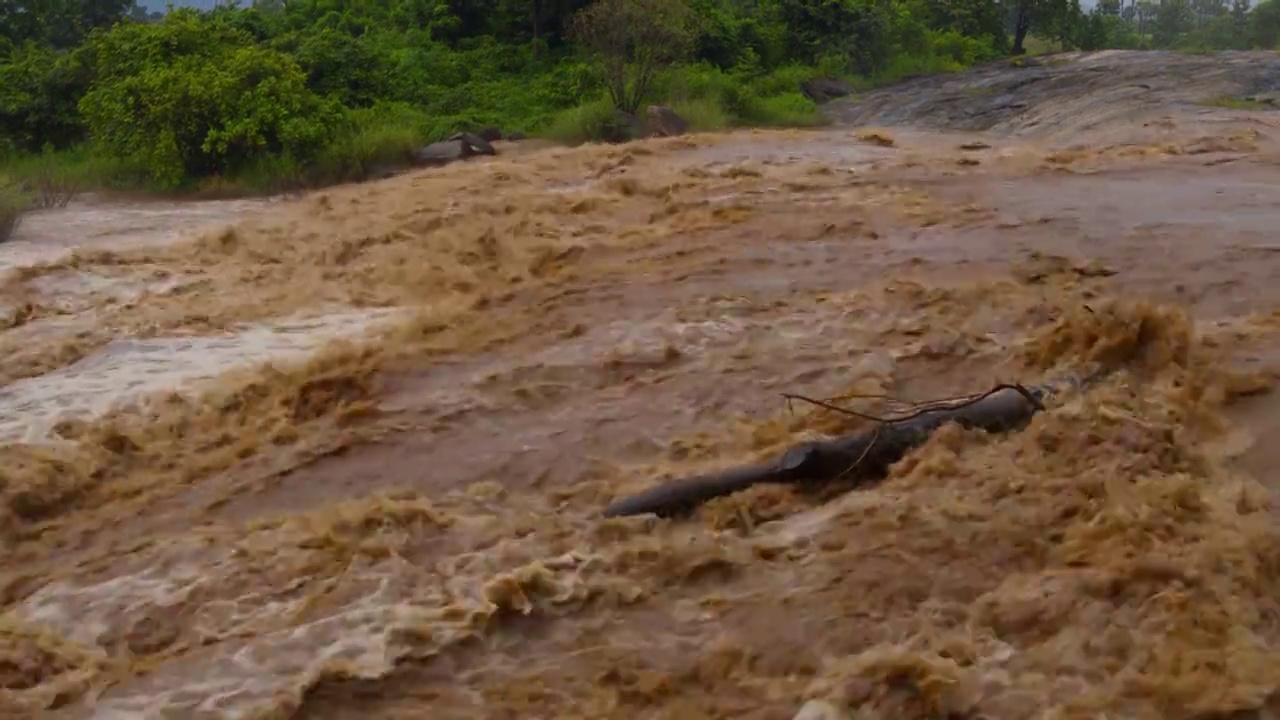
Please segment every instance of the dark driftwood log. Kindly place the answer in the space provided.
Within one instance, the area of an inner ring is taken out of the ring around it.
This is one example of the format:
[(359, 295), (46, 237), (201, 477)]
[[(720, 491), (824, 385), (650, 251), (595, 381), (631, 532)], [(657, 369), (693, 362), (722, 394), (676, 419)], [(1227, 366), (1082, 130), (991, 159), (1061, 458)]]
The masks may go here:
[(639, 494), (619, 499), (604, 510), (606, 518), (652, 513), (665, 516), (687, 512), (711, 499), (731, 494), (761, 483), (814, 483), (841, 480), (852, 484), (880, 477), (910, 450), (924, 443), (935, 430), (950, 422), (991, 432), (1005, 432), (1023, 428), (1043, 406), (1041, 401), (1065, 385), (1079, 386), (1085, 381), (1070, 379), (1062, 383), (1046, 384), (1034, 387), (1002, 386), (974, 399), (930, 408), (903, 418), (883, 423), (865, 431), (824, 441), (804, 443), (790, 448), (776, 461), (735, 468), (722, 472), (666, 482)]

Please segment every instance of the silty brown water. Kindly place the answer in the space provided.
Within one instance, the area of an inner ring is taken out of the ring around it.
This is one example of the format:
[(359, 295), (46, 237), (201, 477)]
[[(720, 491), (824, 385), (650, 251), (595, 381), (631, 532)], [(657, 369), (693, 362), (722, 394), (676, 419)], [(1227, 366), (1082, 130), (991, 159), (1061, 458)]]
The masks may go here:
[[(1080, 135), (1085, 119), (1039, 136), (836, 128), (807, 132), (752, 132), (515, 155), (318, 193), (174, 245), (85, 252), (11, 275), (4, 292), (14, 320), (1, 341), (15, 427), (51, 427), (62, 441), (5, 445), (4, 703), (49, 717), (792, 717), (807, 699), (865, 717), (1199, 716), (1265, 706), (1276, 686), (1276, 538), (1268, 437), (1271, 397), (1234, 398), (1264, 385), (1274, 354), (1277, 257), (1266, 234), (1277, 201), (1270, 116), (1168, 103), (1158, 129), (1132, 124)], [(601, 520), (597, 511), (611, 498), (663, 477), (764, 457), (803, 437), (854, 428), (847, 418), (782, 404), (781, 391), (831, 397), (876, 412), (886, 394), (915, 401), (1068, 370), (1122, 353), (1122, 372), (1085, 396), (1067, 398), (1021, 434), (997, 439), (949, 428), (897, 466), (881, 486), (848, 494), (757, 490), (711, 504), (691, 520)], [(147, 363), (122, 361), (121, 348), (151, 350), (154, 383), (129, 387)], [(1111, 53), (1086, 64), (1137, 62)]]

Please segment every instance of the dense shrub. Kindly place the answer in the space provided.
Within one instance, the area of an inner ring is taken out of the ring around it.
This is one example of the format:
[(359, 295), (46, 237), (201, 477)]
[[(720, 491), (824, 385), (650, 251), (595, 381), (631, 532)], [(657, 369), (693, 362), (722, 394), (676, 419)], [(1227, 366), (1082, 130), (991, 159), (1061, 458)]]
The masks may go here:
[(291, 56), (253, 44), (250, 36), (234, 28), (211, 26), (194, 12), (174, 13), (158, 25), (122, 25), (91, 40), (90, 50), (96, 59), (97, 79), (78, 105), (94, 143), (108, 154), (137, 161), (148, 169), (149, 179), (164, 189), (180, 187), (188, 178), (227, 174), (242, 170), (264, 155), (291, 158), (311, 158), (331, 140), (342, 113), (339, 101), (318, 95), (307, 86), (307, 77)]

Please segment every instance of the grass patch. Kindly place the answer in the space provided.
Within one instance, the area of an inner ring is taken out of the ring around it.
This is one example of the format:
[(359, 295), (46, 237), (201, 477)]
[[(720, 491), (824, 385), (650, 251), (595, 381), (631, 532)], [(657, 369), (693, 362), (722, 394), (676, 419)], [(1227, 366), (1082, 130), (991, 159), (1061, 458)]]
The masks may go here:
[(1024, 41), (1025, 56), (1033, 56), (1058, 53), (1063, 52), (1064, 48), (1061, 42), (1031, 35), (1025, 38)]
[(732, 118), (723, 107), (710, 98), (701, 98), (681, 101), (672, 101), (671, 108), (675, 113), (689, 122), (690, 130), (694, 132), (713, 132), (728, 129), (732, 124)]
[(1246, 98), (1239, 98), (1223, 95), (1196, 101), (1198, 105), (1209, 107), (1213, 107), (1236, 110), (1259, 110), (1276, 109), (1272, 104)]
[(387, 103), (368, 108), (349, 111), (345, 132), (323, 150), (316, 159), (300, 172), (309, 186), (365, 179), (383, 167), (401, 165), (409, 162), (413, 150), (435, 139), (430, 118), (425, 112), (404, 104)]
[(67, 158), (50, 153), (27, 158), (10, 172), (19, 177), (21, 181), (10, 181), (22, 187), (26, 202), (31, 209), (64, 208), (91, 184), (92, 171), (71, 162)]
[(554, 115), (547, 125), (538, 132), (539, 136), (564, 144), (575, 145), (605, 137), (614, 124), (614, 109), (608, 98), (600, 98), (562, 111)]
[(101, 155), (86, 145), (62, 151), (49, 151), (40, 154), (13, 156), (4, 160), (4, 173), (11, 181), (25, 188), (33, 208), (64, 207), (83, 192), (99, 190), (135, 190), (146, 187), (146, 171), (141, 166)]
[(10, 178), (0, 176), (0, 243), (8, 241), (16, 231), (24, 214), (30, 209), (30, 198), (22, 189), (19, 183)]

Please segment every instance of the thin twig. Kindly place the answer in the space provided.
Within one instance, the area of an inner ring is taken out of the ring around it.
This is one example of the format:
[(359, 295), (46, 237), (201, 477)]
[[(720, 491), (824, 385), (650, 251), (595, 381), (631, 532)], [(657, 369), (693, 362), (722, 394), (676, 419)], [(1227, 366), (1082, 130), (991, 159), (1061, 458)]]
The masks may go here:
[(802, 395), (789, 393), (783, 393), (782, 396), (789, 401), (793, 400), (797, 400), (812, 404), (819, 407), (846, 415), (880, 423), (891, 422), (886, 419), (841, 407), (824, 401), (811, 398)]

